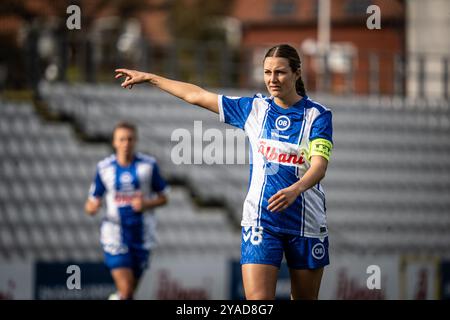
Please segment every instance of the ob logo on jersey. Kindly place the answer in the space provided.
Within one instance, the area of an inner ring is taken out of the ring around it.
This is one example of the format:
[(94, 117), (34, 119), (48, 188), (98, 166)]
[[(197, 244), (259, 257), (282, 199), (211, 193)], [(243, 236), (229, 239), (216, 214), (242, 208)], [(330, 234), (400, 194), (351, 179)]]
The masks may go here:
[(287, 130), (290, 126), (291, 123), (289, 118), (287, 116), (283, 115), (281, 116), (279, 116), (275, 121), (275, 126), (279, 131), (283, 131)]
[(119, 178), (121, 186), (121, 190), (126, 191), (133, 190), (134, 188), (132, 184), (133, 178), (130, 172), (122, 172)]
[(128, 172), (123, 172), (120, 176), (120, 182), (123, 184), (130, 184), (132, 180), (132, 175)]
[(323, 244), (321, 243), (316, 243), (312, 248), (312, 255), (315, 259), (320, 260), (325, 256), (325, 248)]
[(130, 206), (133, 199), (138, 191), (135, 188), (133, 184), (133, 177), (131, 173), (127, 172), (122, 172), (119, 177), (120, 185), (116, 191), (114, 199), (117, 206), (119, 207)]

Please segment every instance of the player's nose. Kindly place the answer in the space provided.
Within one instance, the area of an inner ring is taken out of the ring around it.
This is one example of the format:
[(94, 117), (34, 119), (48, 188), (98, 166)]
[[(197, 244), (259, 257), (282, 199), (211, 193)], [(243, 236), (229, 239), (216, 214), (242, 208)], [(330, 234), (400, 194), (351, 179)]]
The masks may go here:
[(274, 73), (273, 72), (270, 78), (270, 82), (272, 83), (276, 83), (278, 81), (277, 77), (278, 76)]

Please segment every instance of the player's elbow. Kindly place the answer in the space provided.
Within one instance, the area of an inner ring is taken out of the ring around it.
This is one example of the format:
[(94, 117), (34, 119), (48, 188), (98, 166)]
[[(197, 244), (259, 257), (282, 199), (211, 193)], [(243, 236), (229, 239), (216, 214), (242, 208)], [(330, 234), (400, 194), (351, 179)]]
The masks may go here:
[(319, 167), (316, 172), (317, 172), (318, 180), (320, 181), (325, 178), (326, 174), (327, 167), (326, 166), (326, 165), (323, 165)]
[(325, 171), (320, 175), (319, 181), (321, 181), (325, 178), (326, 174)]
[(328, 160), (324, 158), (321, 156), (313, 156), (311, 159), (311, 169), (313, 170), (314, 174), (318, 181), (322, 180), (325, 177), (328, 165)]
[(326, 167), (322, 166), (315, 166), (313, 169), (313, 175), (315, 183), (317, 183), (321, 181), (321, 180), (325, 178), (326, 174)]
[(184, 98), (184, 100), (190, 104), (197, 105), (199, 105), (200, 106), (202, 102), (202, 97), (200, 93), (196, 91), (192, 92), (189, 92)]
[(194, 90), (186, 95), (185, 100), (186, 101), (191, 104), (195, 105), (211, 110), (211, 105), (212, 105), (211, 101), (211, 97), (210, 93), (203, 89), (199, 87), (198, 86), (198, 90)]

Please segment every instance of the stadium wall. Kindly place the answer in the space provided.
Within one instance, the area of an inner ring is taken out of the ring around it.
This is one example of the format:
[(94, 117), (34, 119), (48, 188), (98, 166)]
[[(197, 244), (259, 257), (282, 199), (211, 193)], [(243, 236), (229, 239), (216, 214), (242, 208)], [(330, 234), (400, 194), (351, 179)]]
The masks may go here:
[[(442, 260), (433, 256), (375, 255), (370, 256), (351, 254), (341, 254), (330, 257), (331, 263), (325, 270), (319, 299), (328, 300), (384, 299), (391, 300), (450, 299), (450, 259)], [(243, 299), (243, 292), (239, 261), (222, 256), (202, 256), (198, 255), (178, 256), (165, 256), (159, 257), (155, 256), (149, 271), (144, 275), (135, 299), (146, 300), (171, 300), (188, 299), (205, 300), (214, 299), (218, 300)], [(0, 299), (106, 299), (114, 290), (112, 279), (102, 262), (43, 262), (31, 261), (0, 261)], [(277, 288), (277, 299), (289, 299), (290, 282), (287, 265), (284, 261), (280, 270)], [(81, 289), (70, 289), (66, 286), (71, 273), (67, 271), (69, 266), (75, 264), (81, 268)], [(380, 271), (380, 289), (368, 289), (367, 282), (373, 273), (369, 272), (370, 266), (378, 266)]]

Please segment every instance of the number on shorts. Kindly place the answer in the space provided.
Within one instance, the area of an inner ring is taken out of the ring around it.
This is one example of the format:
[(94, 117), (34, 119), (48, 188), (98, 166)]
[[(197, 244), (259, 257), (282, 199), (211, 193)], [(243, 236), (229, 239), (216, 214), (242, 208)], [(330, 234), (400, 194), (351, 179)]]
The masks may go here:
[(253, 245), (258, 245), (262, 242), (263, 238), (263, 227), (252, 227), (252, 234), (250, 240)]

